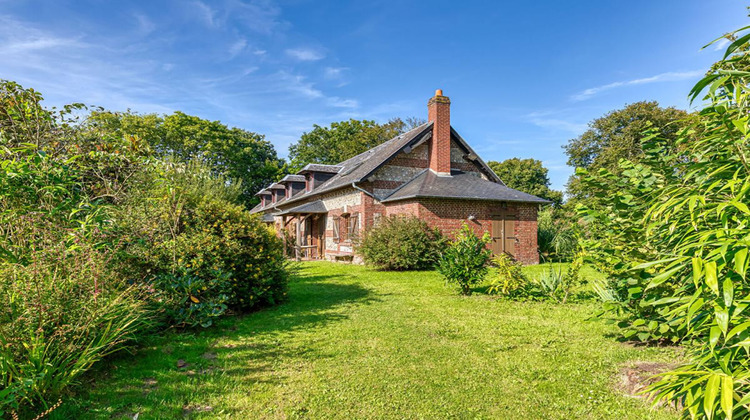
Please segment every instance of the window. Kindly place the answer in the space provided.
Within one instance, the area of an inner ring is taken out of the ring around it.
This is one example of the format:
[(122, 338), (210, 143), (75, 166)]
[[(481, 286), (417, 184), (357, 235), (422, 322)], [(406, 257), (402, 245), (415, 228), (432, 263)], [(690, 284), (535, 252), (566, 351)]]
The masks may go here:
[(352, 214), (348, 219), (348, 237), (347, 239), (351, 240), (351, 238), (356, 237), (358, 233), (359, 229), (359, 219), (358, 214)]
[(340, 218), (338, 217), (334, 217), (332, 218), (333, 232), (333, 238), (335, 242), (339, 242), (340, 240), (340, 232), (339, 228)]

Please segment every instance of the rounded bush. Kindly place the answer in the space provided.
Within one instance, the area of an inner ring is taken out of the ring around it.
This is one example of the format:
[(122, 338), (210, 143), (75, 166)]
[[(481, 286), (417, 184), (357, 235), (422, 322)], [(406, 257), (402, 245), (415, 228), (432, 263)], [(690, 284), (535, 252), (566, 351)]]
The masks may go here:
[(382, 219), (377, 225), (366, 232), (359, 246), (359, 251), (366, 263), (384, 270), (418, 270), (432, 268), (440, 257), (440, 251), (445, 241), (439, 229), (429, 227), (426, 222), (415, 217), (394, 216)]

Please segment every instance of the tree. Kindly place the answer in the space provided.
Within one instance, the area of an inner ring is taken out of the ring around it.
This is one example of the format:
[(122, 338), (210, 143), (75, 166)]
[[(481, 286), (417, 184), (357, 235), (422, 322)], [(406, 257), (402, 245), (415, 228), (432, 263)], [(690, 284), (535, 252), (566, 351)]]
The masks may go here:
[(335, 122), (328, 127), (314, 125), (312, 130), (303, 134), (299, 140), (289, 147), (290, 171), (297, 171), (309, 163), (330, 164), (336, 164), (362, 153), (396, 136), (412, 129), (424, 123), (424, 121), (416, 118), (407, 118), (405, 121), (399, 118), (395, 118), (384, 124), (379, 124), (370, 120), (359, 120), (351, 119), (347, 121)]
[(529, 158), (529, 159), (512, 158), (501, 162), (493, 161), (487, 162), (490, 167), (508, 187), (549, 200), (559, 206), (562, 202), (562, 192), (550, 189), (550, 181), (548, 175), (548, 169), (543, 166), (541, 161)]
[(183, 162), (197, 160), (207, 163), (217, 173), (242, 183), (241, 201), (250, 206), (256, 202), (255, 193), (276, 179), (281, 172), (283, 163), (278, 157), (272, 144), (262, 135), (235, 127), (231, 128), (218, 121), (211, 121), (188, 115), (179, 111), (165, 116), (127, 112), (96, 111), (91, 114), (87, 123), (90, 128), (118, 137), (131, 136), (145, 140), (158, 156), (173, 156)]
[[(654, 101), (643, 101), (630, 104), (621, 109), (610, 112), (589, 123), (589, 129), (578, 137), (569, 141), (567, 145), (563, 146), (568, 157), (568, 165), (593, 171), (603, 168), (619, 174), (618, 163), (620, 159), (627, 159), (636, 164), (643, 156), (642, 141), (645, 137), (644, 132), (650, 128), (658, 129), (670, 148), (674, 146), (677, 134), (689, 121), (689, 113), (672, 107), (662, 108)], [(573, 174), (567, 187), (569, 197), (575, 201), (586, 198), (586, 191), (582, 187), (578, 176)]]

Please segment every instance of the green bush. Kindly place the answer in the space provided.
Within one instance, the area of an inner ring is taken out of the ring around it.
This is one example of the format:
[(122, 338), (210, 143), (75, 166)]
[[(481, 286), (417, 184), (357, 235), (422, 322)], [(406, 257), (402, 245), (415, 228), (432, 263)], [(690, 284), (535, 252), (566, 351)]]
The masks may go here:
[(490, 238), (487, 233), (482, 237), (477, 237), (472, 228), (465, 223), (450, 245), (442, 254), (437, 266), (439, 273), (445, 278), (447, 282), (454, 283), (459, 287), (461, 294), (468, 295), (472, 293), (471, 287), (483, 280), (487, 272), (487, 265), (491, 256), (491, 251), (487, 248)]
[(549, 206), (539, 212), (537, 221), (538, 225), (537, 236), (539, 251), (542, 258), (546, 261), (562, 261), (572, 258), (576, 250), (579, 246), (575, 226), (563, 217), (563, 209)]
[(529, 287), (529, 280), (524, 274), (522, 268), (522, 264), (513, 260), (506, 254), (502, 254), (492, 258), (492, 263), (497, 269), (496, 275), (492, 278), (488, 292), (494, 294), (499, 294), (511, 298), (525, 295), (528, 291)]
[(223, 316), (227, 310), (232, 289), (230, 274), (217, 271), (207, 278), (197, 276), (190, 270), (183, 268), (174, 273), (160, 273), (154, 276), (148, 284), (151, 295), (151, 301), (155, 304), (157, 312), (161, 311), (169, 325), (180, 327), (208, 327), (212, 325), (214, 319)]
[[(278, 303), (286, 294), (287, 272), (282, 240), (255, 215), (251, 215), (244, 207), (230, 201), (232, 192), (224, 188), (224, 180), (214, 176), (202, 165), (194, 164), (187, 167), (180, 165), (170, 165), (160, 168), (161, 176), (150, 178), (151, 173), (144, 174), (142, 193), (131, 195), (118, 214), (118, 224), (126, 241), (123, 248), (123, 269), (138, 282), (153, 282), (155, 278), (162, 287), (161, 293), (180, 295), (164, 300), (165, 304), (177, 304), (177, 307), (165, 307), (164, 312), (176, 314), (183, 310), (195, 314), (214, 314), (224, 304), (236, 311), (247, 311), (260, 306)], [(165, 281), (165, 279), (193, 279), (206, 285), (213, 284), (211, 298), (216, 303), (211, 311), (203, 312), (192, 306), (203, 306), (205, 302), (194, 302), (180, 281)], [(215, 282), (220, 279), (227, 279), (228, 291)], [(208, 319), (194, 320), (188, 324), (209, 324)], [(219, 304), (219, 297), (226, 294), (229, 298)], [(171, 291), (163, 290), (171, 284), (176, 285)], [(189, 277), (185, 277), (185, 270), (189, 270)]]
[(445, 241), (439, 229), (429, 227), (425, 221), (412, 216), (394, 216), (381, 219), (378, 225), (368, 230), (359, 244), (358, 250), (362, 255), (366, 263), (384, 270), (419, 270), (432, 268), (438, 260)]

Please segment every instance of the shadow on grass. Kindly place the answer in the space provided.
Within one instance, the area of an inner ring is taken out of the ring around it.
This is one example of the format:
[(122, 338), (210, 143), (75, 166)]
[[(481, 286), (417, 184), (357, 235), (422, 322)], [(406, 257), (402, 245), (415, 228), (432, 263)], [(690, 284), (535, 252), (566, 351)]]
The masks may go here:
[(292, 346), (287, 341), (298, 332), (318, 328), (347, 319), (347, 306), (368, 304), (378, 301), (369, 290), (341, 275), (309, 275), (302, 270), (296, 272), (290, 282), (288, 300), (282, 304), (245, 315), (223, 319), (209, 329), (167, 333), (147, 340), (133, 355), (122, 354), (105, 362), (90, 375), (80, 394), (55, 412), (50, 418), (131, 418), (139, 412), (142, 418), (151, 418), (155, 412), (175, 418), (191, 417), (206, 410), (199, 399), (204, 395), (221, 395), (229, 385), (247, 384), (248, 388), (268, 384), (277, 385), (288, 379), (284, 371), (277, 371), (282, 361), (291, 361), (294, 366), (302, 365), (305, 361), (330, 357), (311, 346), (305, 346), (304, 340), (296, 340)]

